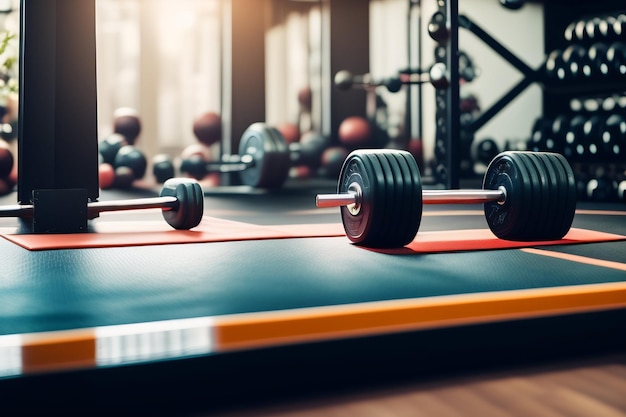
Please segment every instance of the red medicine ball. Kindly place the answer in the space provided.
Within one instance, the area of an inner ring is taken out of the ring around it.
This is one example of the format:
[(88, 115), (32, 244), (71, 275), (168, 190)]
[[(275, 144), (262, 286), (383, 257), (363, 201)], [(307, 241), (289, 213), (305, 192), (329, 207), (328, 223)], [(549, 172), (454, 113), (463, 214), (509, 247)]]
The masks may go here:
[(338, 134), (340, 141), (347, 146), (351, 148), (359, 147), (367, 145), (371, 140), (372, 133), (370, 124), (365, 118), (357, 116), (352, 116), (343, 120), (339, 127)]
[(193, 123), (193, 132), (198, 141), (208, 146), (212, 145), (221, 141), (222, 135), (222, 129), (221, 118), (219, 114), (212, 112), (207, 112), (196, 118)]

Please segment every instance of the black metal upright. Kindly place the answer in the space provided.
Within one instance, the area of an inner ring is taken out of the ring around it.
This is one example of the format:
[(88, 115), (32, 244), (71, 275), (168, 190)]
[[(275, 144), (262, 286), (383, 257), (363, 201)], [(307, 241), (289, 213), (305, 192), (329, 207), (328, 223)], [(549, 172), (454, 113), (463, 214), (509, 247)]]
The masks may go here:
[(88, 199), (94, 201), (99, 197), (98, 173), (95, 13), (95, 0), (22, 0), (20, 6), (21, 13), (20, 34), (20, 53), (18, 151), (18, 201), (23, 204), (31, 202), (34, 190), (55, 190), (78, 189), (85, 190)]
[(460, 107), (459, 47), (458, 42), (458, 0), (443, 0), (438, 2), (439, 8), (437, 12), (444, 16), (448, 35), (435, 49), (435, 61), (445, 63), (447, 70), (447, 74), (450, 84), (448, 88), (436, 90), (436, 125), (435, 154), (436, 166), (434, 174), (437, 182), (443, 184), (449, 189), (457, 189), (460, 185), (460, 144), (461, 140)]
[(446, 143), (448, 152), (446, 160), (447, 170), (446, 186), (450, 189), (456, 189), (460, 187), (460, 148), (459, 143), (461, 139), (460, 110), (460, 87), (459, 64), (458, 53), (459, 55), (458, 32), (458, 0), (447, 0), (445, 3), (447, 23), (450, 31), (450, 36), (446, 55), (447, 65), (451, 82), (449, 87), (446, 91), (446, 108), (448, 123), (448, 130), (446, 136)]

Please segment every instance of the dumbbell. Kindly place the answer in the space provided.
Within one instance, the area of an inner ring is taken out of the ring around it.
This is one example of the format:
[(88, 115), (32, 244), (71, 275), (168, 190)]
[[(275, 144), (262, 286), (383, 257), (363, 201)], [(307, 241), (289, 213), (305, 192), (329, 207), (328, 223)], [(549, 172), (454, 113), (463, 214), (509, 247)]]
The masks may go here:
[(490, 162), (484, 177), (482, 190), (423, 190), (418, 166), (410, 153), (399, 150), (356, 150), (349, 155), (344, 162), (338, 181), (337, 194), (321, 194), (316, 197), (316, 207), (341, 207), (341, 216), (346, 235), (353, 243), (365, 246), (385, 248), (404, 246), (413, 240), (418, 231), (422, 215), (423, 204), (482, 203), (489, 228), (500, 239), (523, 241), (560, 240), (570, 229), (576, 208), (577, 190), (573, 172), (566, 159), (561, 154), (505, 151), (501, 153)]
[(475, 151), (475, 155), (474, 160), (478, 163), (487, 166), (491, 160), (500, 153), (498, 145), (494, 139), (488, 137), (481, 140), (476, 144)]
[(126, 145), (121, 147), (114, 160), (113, 166), (115, 170), (115, 186), (122, 188), (129, 187), (136, 180), (144, 177), (147, 167), (147, 160), (144, 154), (137, 148), (133, 145)]
[(609, 76), (613, 78), (622, 79), (626, 74), (626, 43), (619, 41), (609, 44), (609, 47), (606, 52), (606, 59), (608, 63), (609, 69)]
[(588, 118), (581, 114), (576, 114), (569, 120), (569, 124), (565, 132), (563, 147), (563, 154), (568, 159), (576, 160), (578, 156), (582, 154), (581, 150), (584, 151), (583, 143), (584, 131), (584, 125)]
[(623, 161), (626, 153), (626, 118), (618, 113), (614, 113), (606, 119), (602, 136), (602, 140), (606, 154), (611, 160), (618, 161)]
[(163, 183), (169, 179), (175, 177), (175, 167), (173, 162), (169, 155), (165, 154), (158, 154), (153, 157), (152, 162), (152, 173), (158, 183)]
[(428, 31), (430, 37), (439, 44), (442, 45), (447, 43), (449, 39), (450, 35), (450, 31), (447, 25), (446, 18), (443, 12), (437, 11), (432, 15), (427, 27)]
[(564, 36), (565, 40), (569, 42), (584, 41), (588, 41), (593, 39), (599, 31), (600, 27), (597, 20), (580, 18), (580, 19), (571, 21), (567, 26), (564, 31)]
[(511, 10), (518, 10), (525, 4), (525, 0), (500, 0), (500, 4), (504, 7)]
[(603, 78), (608, 76), (610, 72), (610, 68), (607, 55), (609, 46), (606, 43), (598, 42), (590, 46), (587, 52), (587, 62), (584, 71), (589, 77), (598, 79)]
[(568, 41), (584, 41), (586, 42), (598, 40), (612, 40), (621, 37), (626, 31), (626, 15), (622, 13), (616, 16), (612, 15), (595, 16), (585, 19), (574, 20), (567, 26), (564, 32), (564, 38)]
[(135, 144), (141, 132), (142, 126), (138, 113), (134, 109), (128, 108), (119, 108), (114, 112), (113, 128), (113, 132), (123, 136), (127, 144), (131, 145)]
[[(112, 186), (120, 188), (128, 188), (136, 179), (144, 178), (147, 167), (147, 160), (145, 156), (136, 146), (129, 144), (127, 138), (120, 133), (113, 133), (99, 142), (98, 146), (100, 163), (110, 165), (115, 172)], [(130, 128), (126, 134), (132, 135)]]
[[(202, 219), (204, 208), (204, 195), (201, 187), (195, 180), (184, 178), (173, 178), (165, 182), (158, 197), (111, 201), (87, 202), (87, 217), (91, 219), (96, 218), (101, 212), (161, 208), (163, 216), (167, 223), (176, 230), (188, 230), (198, 225)], [(36, 204), (22, 204), (24, 205), (0, 206), (0, 217), (10, 217), (33, 218), (36, 208)]]
[(555, 49), (549, 53), (544, 66), (546, 74), (549, 79), (562, 81), (567, 78), (566, 66), (563, 57), (563, 50), (559, 49)]
[(341, 90), (346, 90), (357, 87), (362, 88), (373, 88), (382, 86), (386, 87), (389, 92), (394, 93), (399, 91), (404, 84), (416, 84), (431, 83), (436, 89), (446, 89), (449, 85), (449, 81), (447, 77), (447, 69), (444, 63), (439, 62), (432, 65), (427, 73), (420, 72), (412, 73), (401, 73), (396, 77), (391, 77), (379, 80), (372, 78), (370, 74), (358, 75), (353, 75), (350, 71), (344, 70), (337, 72), (334, 79), (335, 86)]
[(527, 150), (538, 152), (539, 151), (544, 151), (546, 147), (546, 143), (551, 134), (551, 128), (552, 122), (550, 118), (544, 117), (538, 117), (534, 122), (531, 131), (530, 137), (527, 142)]
[(101, 140), (98, 144), (98, 149), (101, 160), (101, 163), (105, 163), (113, 165), (117, 154), (122, 147), (128, 145), (125, 138), (122, 134), (117, 133), (113, 133)]
[(591, 74), (586, 74), (584, 70), (589, 71), (589, 66), (587, 52), (587, 48), (579, 44), (571, 44), (563, 50), (562, 60), (565, 66), (566, 80), (571, 81), (585, 77), (587, 77)]
[(618, 196), (618, 183), (608, 176), (600, 176), (598, 177), (589, 179), (586, 184), (586, 199), (590, 201), (599, 201), (604, 202), (617, 200)]
[(279, 188), (288, 177), (291, 166), (301, 165), (310, 162), (311, 154), (321, 155), (326, 141), (313, 141), (308, 146), (297, 142), (288, 144), (277, 129), (259, 121), (247, 127), (240, 140), (238, 154), (224, 155), (220, 161), (206, 161), (199, 156), (186, 159), (182, 161), (180, 170), (191, 175), (196, 178), (202, 178), (211, 172), (225, 173), (238, 172), (240, 177), (242, 184), (256, 188)]

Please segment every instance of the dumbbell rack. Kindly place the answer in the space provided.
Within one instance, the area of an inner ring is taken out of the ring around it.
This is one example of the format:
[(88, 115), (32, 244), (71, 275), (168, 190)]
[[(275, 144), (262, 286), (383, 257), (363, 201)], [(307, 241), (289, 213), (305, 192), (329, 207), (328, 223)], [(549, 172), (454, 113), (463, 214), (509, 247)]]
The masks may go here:
[[(626, 22), (622, 25), (623, 31), (618, 34), (613, 31), (610, 23), (620, 16), (626, 20), (626, 9), (622, 1), (609, 0), (601, 2), (586, 2), (582, 4), (561, 1), (545, 2), (545, 50), (548, 57), (546, 72), (548, 78), (544, 87), (543, 105), (544, 109), (543, 120), (538, 120), (532, 132), (533, 136), (542, 134), (537, 132), (542, 124), (553, 123), (553, 129), (548, 129), (549, 138), (562, 148), (554, 150), (564, 153), (571, 163), (579, 182), (579, 200), (591, 199), (602, 201), (613, 201), (619, 199), (616, 186), (626, 181), (626, 133), (618, 140), (622, 145), (618, 154), (611, 151), (611, 146), (596, 154), (593, 147), (602, 140), (603, 133), (607, 131), (605, 123), (610, 117), (626, 119), (626, 75), (613, 68), (614, 62), (605, 61), (605, 70), (599, 70), (595, 65), (604, 59), (594, 62), (589, 60), (590, 50), (601, 51), (619, 41), (626, 49)], [(559, 122), (564, 122), (564, 127), (573, 142), (569, 144), (556, 128)], [(571, 62), (578, 63), (578, 71), (571, 71)], [(528, 144), (538, 145), (532, 136)], [(564, 63), (568, 56), (573, 57)], [(556, 63), (557, 69), (551, 68)], [(560, 70), (560, 75), (554, 73)]]

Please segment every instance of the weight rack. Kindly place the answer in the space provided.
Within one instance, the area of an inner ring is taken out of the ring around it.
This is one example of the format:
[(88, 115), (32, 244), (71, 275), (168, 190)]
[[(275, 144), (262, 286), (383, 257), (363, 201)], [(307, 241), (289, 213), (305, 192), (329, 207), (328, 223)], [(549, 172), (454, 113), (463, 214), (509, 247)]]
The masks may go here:
[[(450, 189), (459, 188), (461, 172), (461, 156), (463, 152), (469, 155), (475, 133), (527, 88), (532, 84), (543, 80), (543, 67), (534, 69), (529, 66), (468, 17), (460, 14), (458, 10), (458, 0), (439, 0), (437, 13), (442, 13), (445, 17), (448, 30), (448, 39), (435, 47), (435, 60), (446, 64), (451, 82), (449, 88), (436, 91), (436, 98), (435, 179)], [(516, 69), (522, 73), (524, 77), (515, 85), (501, 96), (498, 100), (471, 122), (461, 125), (460, 97), (459, 78), (460, 80), (459, 59), (460, 54), (458, 36), (460, 28), (466, 29), (473, 34)]]
[(619, 186), (626, 184), (626, 135), (610, 139), (619, 147), (614, 151), (608, 148), (596, 154), (590, 147), (598, 144), (603, 134), (595, 132), (591, 135), (577, 132), (577, 126), (582, 121), (589, 123), (588, 130), (596, 131), (597, 125), (602, 125), (612, 116), (626, 118), (626, 75), (612, 68), (611, 62), (604, 62), (609, 68), (604, 72), (598, 72), (593, 62), (588, 62), (590, 49), (594, 48), (602, 54), (602, 48), (609, 48), (617, 42), (626, 47), (626, 35), (624, 24), (620, 25), (619, 32), (614, 31), (611, 23), (626, 18), (626, 9), (622, 0), (609, 0), (598, 2), (573, 3), (562, 0), (545, 2), (545, 35), (544, 48), (552, 66), (555, 62), (558, 67), (566, 52), (587, 53), (583, 56), (579, 66), (591, 65), (591, 69), (586, 72), (575, 73), (562, 67), (563, 75), (559, 77), (552, 72), (545, 85), (543, 99), (544, 114), (543, 119), (555, 123), (568, 120), (567, 128), (575, 143), (563, 143), (559, 132), (552, 129), (546, 133), (561, 146), (561, 150), (571, 162), (579, 184), (579, 200), (612, 201), (624, 201), (625, 195), (618, 195)]

